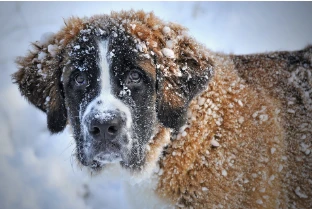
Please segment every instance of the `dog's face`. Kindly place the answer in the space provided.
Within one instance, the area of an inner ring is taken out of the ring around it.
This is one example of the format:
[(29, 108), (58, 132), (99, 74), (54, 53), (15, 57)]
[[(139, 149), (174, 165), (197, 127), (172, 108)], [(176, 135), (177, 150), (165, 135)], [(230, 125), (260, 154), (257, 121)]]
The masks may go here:
[(84, 37), (79, 38), (71, 44), (67, 51), (69, 55), (67, 63), (63, 69), (63, 82), (65, 97), (65, 102), (67, 107), (70, 123), (74, 130), (74, 134), (77, 145), (77, 155), (82, 164), (96, 168), (100, 167), (106, 163), (117, 162), (121, 162), (124, 167), (138, 168), (143, 165), (145, 156), (145, 147), (148, 142), (157, 131), (158, 123), (156, 112), (156, 68), (152, 60), (141, 56), (135, 49), (135, 44), (128, 38), (124, 34), (120, 34), (116, 37), (112, 36), (97, 36), (84, 34)]
[[(42, 46), (37, 45), (37, 51), (17, 61), (22, 68), (13, 76), (24, 96), (36, 106), (47, 113), (48, 127), (52, 133), (62, 131), (67, 123), (72, 126), (75, 140), (78, 160), (85, 166), (98, 170), (108, 163), (119, 163), (125, 168), (133, 170), (142, 170), (146, 163), (146, 157), (149, 151), (149, 144), (156, 140), (156, 136), (161, 127), (177, 130), (186, 122), (186, 114), (188, 105), (193, 98), (206, 87), (209, 78), (212, 72), (212, 63), (201, 49), (192, 39), (180, 35), (183, 28), (176, 25), (171, 25), (171, 36), (168, 35), (168, 30), (164, 30), (164, 25), (158, 25), (159, 29), (155, 29), (152, 23), (164, 24), (150, 13), (148, 18), (155, 18), (149, 23), (146, 19), (147, 15), (141, 12), (137, 13), (130, 12), (127, 17), (123, 14), (93, 18), (85, 23), (74, 21), (52, 38), (48, 44)], [(57, 55), (48, 52), (57, 42), (58, 46)], [(39, 96), (29, 92), (38, 91)], [(167, 44), (173, 49), (169, 51)], [(42, 52), (46, 54), (42, 59)]]

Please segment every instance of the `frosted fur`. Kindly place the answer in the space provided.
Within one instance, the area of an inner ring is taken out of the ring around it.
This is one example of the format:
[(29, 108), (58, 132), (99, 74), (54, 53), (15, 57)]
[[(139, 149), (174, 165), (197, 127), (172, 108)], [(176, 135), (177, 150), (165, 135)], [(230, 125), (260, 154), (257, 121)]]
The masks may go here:
[[(283, 138), (282, 128), (278, 122), (280, 116), (275, 114), (274, 108), (279, 108), (279, 104), (260, 93), (254, 92), (238, 77), (233, 69), (232, 61), (222, 55), (213, 55), (216, 65), (214, 79), (209, 83), (208, 87), (197, 99), (192, 101), (189, 110), (189, 119), (187, 123), (188, 127), (183, 131), (187, 134), (179, 133), (176, 140), (169, 146), (169, 154), (161, 162), (161, 167), (164, 171), (157, 189), (160, 194), (166, 196), (170, 194), (177, 204), (181, 207), (206, 208), (213, 208), (219, 205), (225, 208), (259, 208), (257, 202), (259, 195), (268, 195), (270, 198), (263, 202), (262, 207), (280, 207), (277, 201), (284, 201), (284, 193), (279, 194), (281, 173), (275, 173), (277, 179), (271, 181), (271, 187), (268, 182), (269, 178), (273, 173), (270, 168), (265, 168), (270, 164), (275, 166), (284, 165), (283, 161), (275, 156), (283, 153), (285, 147), (277, 142)], [(271, 115), (269, 121), (263, 122), (258, 118), (251, 117), (255, 110), (261, 110), (263, 106), (267, 108), (261, 112)], [(269, 145), (276, 148), (274, 155), (267, 154)], [(262, 194), (258, 189), (259, 185), (266, 188), (266, 192)], [(243, 116), (245, 120), (241, 123), (238, 118)], [(254, 186), (255, 191), (248, 195), (246, 191), (252, 191)], [(263, 179), (257, 176), (267, 176)], [(251, 174), (256, 174), (255, 179)]]
[[(113, 116), (111, 112), (118, 110), (125, 114), (126, 127), (127, 129), (126, 131), (129, 142), (129, 147), (132, 142), (131, 132), (132, 122), (132, 117), (130, 109), (123, 103), (118, 99), (111, 93), (111, 79), (109, 67), (109, 61), (108, 56), (109, 52), (108, 47), (108, 40), (103, 41), (98, 43), (100, 53), (99, 54), (99, 62), (98, 64), (100, 69), (101, 75), (101, 79), (100, 92), (99, 96), (94, 99), (87, 107), (83, 114), (82, 119), (81, 119), (84, 132), (84, 136), (87, 138), (88, 133), (86, 123), (90, 120), (89, 116), (91, 112), (91, 110), (97, 112), (94, 117), (105, 120), (109, 120)], [(85, 151), (88, 152), (88, 147), (84, 147)], [(114, 161), (120, 161), (119, 157), (118, 159)], [(97, 155), (96, 158), (100, 158)], [(103, 160), (103, 164), (105, 163)]]
[[(141, 59), (150, 60), (149, 65), (143, 65), (142, 69), (156, 78), (158, 86), (157, 92), (150, 92), (157, 103), (157, 122), (153, 136), (147, 144), (143, 144), (145, 161), (141, 171), (131, 173), (132, 177), (156, 179), (155, 188), (150, 188), (158, 197), (178, 208), (312, 208), (312, 160), (311, 156), (312, 118), (311, 106), (312, 102), (311, 64), (312, 46), (293, 52), (276, 52), (242, 56), (214, 53), (204, 47), (187, 35), (186, 29), (177, 24), (163, 22), (151, 13), (129, 11), (74, 20), (45, 45), (58, 45), (59, 53), (66, 47), (79, 47), (70, 45), (76, 36), (90, 34), (97, 37), (107, 35), (114, 37), (127, 34), (133, 43), (132, 51)], [(44, 48), (39, 47), (37, 52), (20, 60), (21, 70), (14, 75), (22, 93), (34, 104), (42, 110), (57, 110), (62, 101), (57, 86), (50, 81), (60, 81), (61, 74), (58, 68), (59, 61)], [(94, 105), (98, 98), (115, 104), (104, 108), (113, 108), (118, 105), (125, 112), (128, 118), (135, 119), (134, 115), (127, 113), (127, 108), (106, 92), (104, 96), (100, 96), (88, 105)], [(28, 93), (35, 88), (39, 83), (38, 92), (42, 94), (42, 98), (31, 97)], [(102, 60), (100, 66), (105, 69), (109, 61)], [(150, 173), (156, 168), (158, 177)], [(122, 89), (121, 94), (129, 94), (126, 89)], [(113, 53), (108, 52), (109, 56), (117, 56)], [(101, 82), (107, 81), (109, 74)], [(107, 91), (110, 87), (103, 83)], [(46, 101), (48, 95), (51, 99)]]
[[(83, 120), (90, 111), (93, 107), (94, 109), (99, 111), (99, 117), (103, 118), (104, 119), (105, 117), (109, 117), (110, 114), (101, 114), (104, 112), (108, 110), (114, 110), (119, 109), (126, 114), (126, 125), (129, 130), (130, 130), (132, 122), (132, 119), (130, 109), (124, 104), (119, 100), (114, 97), (111, 93), (111, 85), (109, 69), (109, 62), (107, 58), (108, 49), (107, 47), (108, 41), (104, 41), (98, 43), (100, 51), (100, 61), (99, 66), (101, 70), (101, 90), (100, 95), (93, 100), (87, 107), (83, 115)], [(97, 105), (98, 102), (101, 102), (101, 104)]]

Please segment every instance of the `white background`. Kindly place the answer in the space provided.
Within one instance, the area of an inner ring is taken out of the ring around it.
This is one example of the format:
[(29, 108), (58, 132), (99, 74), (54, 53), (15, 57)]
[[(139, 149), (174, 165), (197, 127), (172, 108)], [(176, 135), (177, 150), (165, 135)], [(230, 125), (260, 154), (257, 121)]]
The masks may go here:
[(108, 13), (112, 10), (144, 9), (146, 11), (152, 11), (163, 20), (180, 23), (190, 29), (190, 34), (209, 48), (213, 50), (228, 53), (248, 53), (265, 52), (275, 50), (296, 50), (312, 43), (312, 2), (298, 3), (255, 3), (243, 2), (239, 3), (229, 2), (107, 2), (40, 2), (28, 3), (24, 2), (12, 3), (0, 2), (0, 9), (0, 171), (0, 209), (69, 209), (73, 208), (77, 209), (92, 208), (101, 209), (128, 208), (123, 187), (117, 179), (112, 179), (102, 176), (92, 178), (75, 166), (75, 160), (72, 156), (75, 145), (67, 129), (62, 134), (51, 136), (46, 127), (46, 119), (44, 114), (27, 103), (20, 95), (16, 86), (11, 83), (10, 75), (17, 70), (14, 60), (16, 56), (23, 56), (29, 48), (30, 43), (40, 39), (41, 35), (46, 32), (55, 32), (63, 26), (63, 19), (72, 16), (90, 16), (94, 14)]

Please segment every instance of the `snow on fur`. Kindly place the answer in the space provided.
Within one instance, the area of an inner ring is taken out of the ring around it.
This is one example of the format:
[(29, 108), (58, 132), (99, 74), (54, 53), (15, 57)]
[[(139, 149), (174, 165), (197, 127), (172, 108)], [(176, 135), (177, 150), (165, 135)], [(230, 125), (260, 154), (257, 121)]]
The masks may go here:
[[(79, 46), (71, 46), (72, 40), (78, 37), (85, 41), (89, 40), (85, 34), (92, 34), (96, 36), (105, 36), (109, 34), (115, 37), (124, 33), (128, 33), (136, 44), (135, 50), (140, 56), (149, 57), (157, 54), (156, 67), (165, 75), (161, 97), (171, 107), (185, 106), (180, 82), (171, 82), (189, 73), (187, 82), (195, 75), (206, 81), (211, 78), (208, 86), (189, 104), (186, 126), (170, 141), (167, 136), (170, 131), (163, 128), (161, 133), (147, 148), (148, 163), (156, 164), (158, 159), (160, 171), (156, 193), (178, 207), (201, 208), (264, 208), (271, 207), (286, 208), (292, 206), (307, 208), (312, 207), (311, 170), (311, 155), (306, 146), (297, 146), (301, 143), (310, 144), (312, 135), (311, 90), (311, 47), (291, 54), (306, 64), (288, 62), (287, 53), (271, 53), (267, 55), (231, 56), (213, 53), (187, 35), (187, 30), (181, 26), (173, 23), (167, 24), (160, 20), (151, 13), (129, 11), (81, 19), (77, 18), (69, 20), (64, 28), (52, 37), (43, 38), (36, 46), (37, 50), (18, 60), (21, 70), (13, 76), (20, 85), (20, 89), (23, 95), (28, 95), (34, 87), (44, 96), (40, 98), (31, 98), (31, 102), (46, 112), (53, 110), (58, 102), (58, 90), (54, 85), (58, 71), (52, 71), (59, 63), (58, 55), (65, 47), (73, 47), (72, 56), (76, 53), (88, 53), (88, 51), (81, 51)], [(50, 85), (36, 87), (39, 79)], [(161, 155), (166, 145), (165, 156)], [(153, 170), (149, 164), (144, 167)], [(33, 70), (26, 72), (21, 69)], [(305, 149), (304, 153), (299, 149)]]

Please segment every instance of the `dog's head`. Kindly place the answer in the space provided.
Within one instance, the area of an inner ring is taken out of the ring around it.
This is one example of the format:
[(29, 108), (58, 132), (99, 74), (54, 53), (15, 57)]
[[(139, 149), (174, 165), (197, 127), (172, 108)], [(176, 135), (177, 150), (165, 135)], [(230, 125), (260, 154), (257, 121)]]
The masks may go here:
[(120, 162), (123, 167), (140, 170), (145, 166), (150, 144), (156, 139), (162, 129), (178, 130), (186, 121), (186, 114), (189, 103), (194, 97), (206, 87), (212, 72), (213, 63), (208, 57), (207, 51), (186, 34), (185, 29), (178, 25), (171, 23), (167, 24), (158, 19), (151, 13), (136, 12), (130, 11), (82, 19), (73, 18), (68, 21), (63, 29), (46, 40), (33, 44), (36, 48), (25, 57), (19, 58), (17, 62), (21, 68), (13, 76), (21, 92), (29, 101), (47, 114), (48, 129), (53, 133), (61, 132), (68, 123), (72, 126), (76, 143), (78, 160), (84, 165), (93, 168), (99, 168), (107, 163)]

